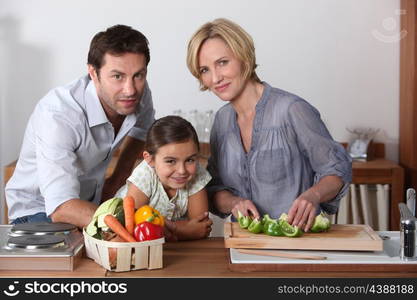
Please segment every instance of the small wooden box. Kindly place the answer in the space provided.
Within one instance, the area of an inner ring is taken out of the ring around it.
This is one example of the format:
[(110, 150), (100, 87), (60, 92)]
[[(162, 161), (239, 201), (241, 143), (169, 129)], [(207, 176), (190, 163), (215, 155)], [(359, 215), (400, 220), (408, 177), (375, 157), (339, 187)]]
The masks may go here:
[[(128, 271), (142, 269), (157, 269), (163, 267), (163, 244), (166, 240), (163, 238), (149, 241), (139, 242), (112, 242), (99, 240), (90, 236), (83, 230), (84, 239), (87, 256), (108, 270), (118, 272)], [(115, 266), (111, 266), (109, 255), (109, 249), (112, 248), (117, 249), (117, 257)]]

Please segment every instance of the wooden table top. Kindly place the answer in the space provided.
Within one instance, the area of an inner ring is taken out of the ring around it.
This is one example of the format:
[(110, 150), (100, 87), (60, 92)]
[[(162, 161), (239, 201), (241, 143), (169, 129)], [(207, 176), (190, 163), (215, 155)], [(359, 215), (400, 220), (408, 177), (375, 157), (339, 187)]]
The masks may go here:
[(396, 277), (416, 277), (417, 273), (369, 272), (313, 272), (309, 271), (303, 272), (292, 272), (288, 271), (284, 272), (266, 272), (262, 271), (250, 272), (242, 272), (230, 271), (229, 266), (228, 249), (224, 248), (224, 238), (210, 238), (204, 240), (190, 241), (174, 243), (166, 243), (164, 246), (164, 263), (164, 268), (153, 270), (141, 270), (126, 272), (107, 272), (106, 277), (165, 278), (169, 277), (192, 278), (250, 278), (263, 277), (286, 278), (309, 277), (313, 278), (320, 277), (335, 277), (344, 278), (369, 277), (373, 278)]
[(371, 160), (365, 162), (359, 161), (353, 161), (352, 164), (352, 169), (384, 169), (401, 168), (398, 164), (393, 161), (382, 158), (379, 158)]
[(345, 278), (370, 277), (370, 278), (405, 277), (417, 277), (417, 273), (395, 272), (325, 272), (298, 271), (296, 272), (286, 271), (274, 271), (266, 272), (262, 271), (248, 272), (230, 271), (229, 266), (228, 249), (224, 248), (224, 239), (217, 237), (203, 240), (178, 242), (164, 244), (163, 257), (163, 268), (152, 270), (139, 270), (127, 272), (111, 272), (106, 270), (97, 264), (93, 260), (86, 258), (82, 258), (79, 264), (73, 272), (65, 271), (0, 271), (0, 277), (29, 277), (46, 278), (50, 277), (63, 278), (77, 278), (81, 277), (88, 278), (110, 277), (157, 278), (254, 278), (260, 277), (267, 278), (316, 278), (320, 277)]
[(0, 277), (14, 278), (18, 277), (35, 278), (72, 278), (76, 277), (77, 278), (83, 277), (84, 278), (102, 278), (106, 276), (106, 270), (89, 258), (83, 257), (74, 269), (74, 271), (38, 271), (40, 270), (32, 271), (28, 270), (23, 271), (21, 270), (17, 271), (11, 270), (0, 270)]

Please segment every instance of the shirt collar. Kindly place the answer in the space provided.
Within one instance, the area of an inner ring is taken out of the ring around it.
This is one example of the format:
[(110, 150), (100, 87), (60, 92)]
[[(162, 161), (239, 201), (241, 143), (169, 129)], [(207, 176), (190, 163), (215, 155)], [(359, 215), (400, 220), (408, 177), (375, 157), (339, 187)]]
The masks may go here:
[(87, 86), (85, 94), (85, 104), (87, 117), (90, 128), (91, 127), (109, 122), (101, 103), (98, 97), (96, 89), (94, 84), (92, 80), (90, 80)]

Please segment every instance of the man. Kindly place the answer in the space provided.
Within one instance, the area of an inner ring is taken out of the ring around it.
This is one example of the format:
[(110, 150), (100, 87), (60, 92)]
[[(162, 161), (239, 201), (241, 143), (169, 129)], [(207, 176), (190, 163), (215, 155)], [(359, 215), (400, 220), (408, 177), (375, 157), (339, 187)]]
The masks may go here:
[[(88, 75), (62, 87), (55, 88), (40, 100), (31, 116), (26, 130), (20, 155), (13, 175), (5, 188), (10, 220), (12, 224), (41, 221), (70, 223), (82, 228), (88, 224), (100, 202), (113, 196), (119, 187), (124, 184), (143, 148), (146, 132), (154, 120), (154, 112), (151, 93), (146, 80), (147, 68), (150, 58), (147, 38), (143, 34), (127, 26), (117, 25), (96, 34), (91, 42), (88, 57)], [(112, 176), (105, 181), (105, 172), (113, 153), (123, 141), (125, 146)]]

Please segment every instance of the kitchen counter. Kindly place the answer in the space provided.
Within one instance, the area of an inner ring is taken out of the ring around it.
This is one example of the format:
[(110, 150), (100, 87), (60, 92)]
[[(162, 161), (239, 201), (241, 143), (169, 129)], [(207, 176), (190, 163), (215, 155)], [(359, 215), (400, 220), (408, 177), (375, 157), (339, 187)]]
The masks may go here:
[(204, 240), (169, 243), (164, 244), (163, 260), (164, 268), (152, 270), (141, 270), (126, 272), (111, 272), (106, 270), (88, 258), (83, 258), (73, 272), (61, 271), (0, 271), (0, 277), (67, 277), (75, 278), (78, 277), (108, 277), (161, 278), (171, 277), (212, 278), (216, 277), (225, 278), (239, 278), (270, 277), (280, 278), (297, 277), (354, 277), (369, 277), (373, 278), (402, 277), (417, 277), (417, 272), (354, 272), (355, 267), (352, 264), (352, 272), (320, 272), (302, 271), (292, 272), (288, 271), (272, 272), (234, 272), (229, 269), (229, 258), (228, 253), (229, 249), (224, 248), (224, 238), (210, 238)]
[(0, 277), (13, 278), (25, 277), (26, 278), (75, 278), (101, 278), (106, 276), (106, 270), (97, 264), (92, 260), (83, 256), (73, 270), (75, 271), (38, 271), (40, 270), (32, 271), (24, 271), (2, 270), (0, 272)]

